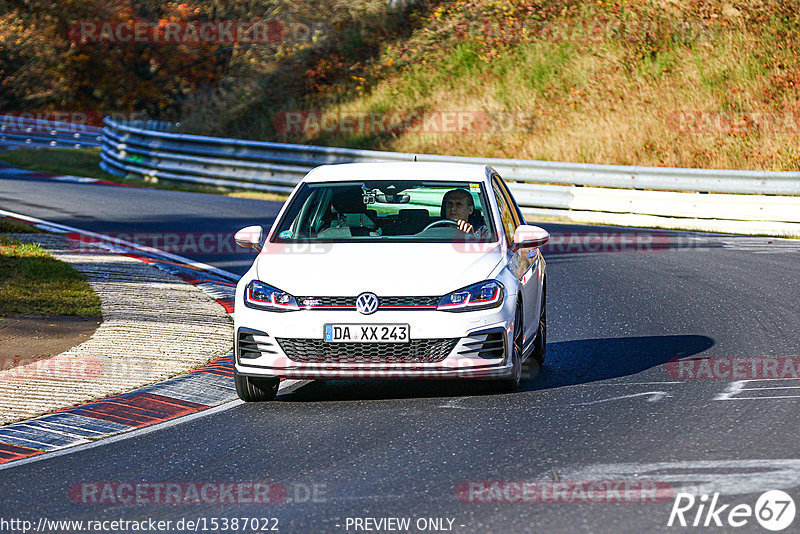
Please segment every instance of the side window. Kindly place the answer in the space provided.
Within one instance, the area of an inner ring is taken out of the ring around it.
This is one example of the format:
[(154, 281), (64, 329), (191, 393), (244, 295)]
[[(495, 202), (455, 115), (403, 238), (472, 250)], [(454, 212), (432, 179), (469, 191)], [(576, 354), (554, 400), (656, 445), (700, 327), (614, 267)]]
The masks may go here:
[(527, 224), (526, 223), (525, 219), (519, 207), (515, 201), (512, 195), (508, 186), (499, 176), (500, 175), (495, 174), (493, 178), (498, 182), (505, 194), (508, 200), (509, 205), (517, 220), (517, 225)]
[(492, 180), (494, 194), (498, 204), (500, 211), (503, 226), (507, 239), (508, 244), (512, 242), (517, 225), (514, 216), (506, 198), (496, 178)]

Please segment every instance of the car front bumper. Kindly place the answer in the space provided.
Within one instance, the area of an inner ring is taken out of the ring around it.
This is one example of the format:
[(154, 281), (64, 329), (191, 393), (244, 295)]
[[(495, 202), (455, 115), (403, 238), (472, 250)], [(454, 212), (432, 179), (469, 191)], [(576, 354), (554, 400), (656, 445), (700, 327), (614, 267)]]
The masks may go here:
[[(237, 301), (235, 315), (235, 364), (237, 373), (245, 376), (302, 379), (397, 379), (409, 378), (448, 379), (490, 379), (508, 377), (512, 372), (512, 365), (507, 356), (513, 333), (514, 301), (506, 297), (502, 306), (493, 309), (458, 313), (433, 310), (381, 310), (371, 315), (363, 315), (355, 311), (305, 310), (280, 313), (252, 309)], [(433, 361), (421, 361), (417, 358), (401, 358), (382, 362), (380, 357), (368, 357), (369, 361), (360, 361), (356, 358), (341, 357), (341, 349), (336, 358), (328, 359), (323, 339), (324, 325), (333, 323), (366, 324), (410, 324), (410, 340), (419, 342), (451, 340), (454, 345), (444, 356)], [(300, 358), (288, 348), (287, 341), (300, 342), (320, 348), (320, 353), (309, 358)], [(480, 350), (491, 345), (495, 350)]]

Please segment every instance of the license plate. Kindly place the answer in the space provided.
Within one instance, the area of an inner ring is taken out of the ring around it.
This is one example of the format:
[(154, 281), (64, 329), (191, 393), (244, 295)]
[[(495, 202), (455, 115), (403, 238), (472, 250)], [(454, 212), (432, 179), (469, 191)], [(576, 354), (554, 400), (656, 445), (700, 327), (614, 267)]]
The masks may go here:
[(406, 343), (410, 341), (410, 329), (408, 324), (324, 324), (324, 341), (335, 343), (347, 342), (364, 343)]

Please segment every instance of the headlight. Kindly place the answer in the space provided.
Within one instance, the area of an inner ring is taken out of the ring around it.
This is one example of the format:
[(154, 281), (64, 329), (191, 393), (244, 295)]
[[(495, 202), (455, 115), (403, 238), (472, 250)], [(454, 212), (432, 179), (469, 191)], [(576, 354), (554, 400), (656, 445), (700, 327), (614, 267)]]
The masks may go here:
[(475, 284), (453, 292), (443, 297), (437, 306), (437, 310), (460, 312), (486, 309), (498, 307), (502, 304), (504, 296), (504, 286), (498, 281), (493, 280)]
[(247, 285), (245, 289), (244, 302), (248, 307), (278, 312), (300, 310), (295, 297), (281, 290), (260, 281), (254, 280)]

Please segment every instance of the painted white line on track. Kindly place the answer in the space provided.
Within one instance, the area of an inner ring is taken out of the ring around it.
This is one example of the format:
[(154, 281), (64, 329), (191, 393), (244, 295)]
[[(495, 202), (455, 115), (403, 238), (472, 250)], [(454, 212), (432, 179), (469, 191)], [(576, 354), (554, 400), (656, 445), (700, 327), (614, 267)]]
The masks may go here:
[(800, 395), (793, 395), (787, 394), (794, 392), (789, 392), (785, 395), (741, 396), (741, 392), (751, 392), (800, 389), (800, 386), (795, 386), (791, 385), (781, 386), (744, 387), (751, 384), (757, 386), (756, 382), (765, 382), (768, 384), (773, 384), (777, 381), (792, 381), (788, 383), (795, 383), (799, 378), (776, 378), (774, 379), (749, 379), (730, 382), (726, 390), (716, 395), (714, 400), (722, 401), (741, 400), (770, 400), (779, 399), (800, 398)]
[(800, 389), (800, 386), (784, 386), (782, 387), (774, 387), (752, 388), (744, 388), (740, 390), (742, 391), (752, 391), (771, 390), (794, 389)]
[(95, 183), (100, 181), (100, 180), (93, 178), (73, 176), (71, 175), (59, 175), (51, 177), (50, 179), (57, 181), (75, 183)]
[(781, 396), (772, 396), (750, 397), (735, 397), (720, 399), (714, 399), (717, 400), (733, 401), (740, 400), (768, 400), (781, 399), (796, 398), (800, 398), (800, 395), (785, 395)]
[(675, 384), (684, 383), (681, 381), (656, 381), (652, 382), (626, 382), (600, 383), (574, 384), (570, 386), (585, 387), (606, 387), (623, 386), (646, 385), (652, 385)]
[(800, 486), (800, 459), (748, 459), (679, 461), (657, 462), (596, 464), (558, 470), (562, 480), (600, 480), (604, 481), (631, 480), (656, 480), (670, 484), (675, 492), (683, 492), (697, 495), (719, 493), (723, 495), (742, 495), (776, 489), (788, 490)]
[(52, 222), (21, 214), (0, 209), (0, 215), (12, 217), (29, 222), (43, 225), (49, 229), (65, 233), (72, 232), (88, 236), (136, 250), (161, 257), (199, 269), (208, 271), (223, 277), (232, 281), (238, 281), (240, 276), (230, 272), (201, 262), (197, 262), (188, 258), (163, 251), (158, 249), (111, 237), (106, 235)]
[(669, 392), (657, 391), (652, 391), (650, 392), (645, 392), (620, 396), (587, 402), (570, 404), (573, 406), (585, 406), (631, 398), (644, 396), (648, 396), (647, 402), (657, 402), (670, 396)]
[(723, 392), (716, 395), (714, 400), (730, 400), (733, 396), (738, 394), (744, 387), (746, 381), (733, 381), (735, 382), (730, 382), (726, 390)]

